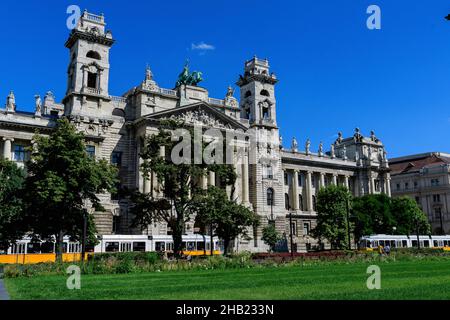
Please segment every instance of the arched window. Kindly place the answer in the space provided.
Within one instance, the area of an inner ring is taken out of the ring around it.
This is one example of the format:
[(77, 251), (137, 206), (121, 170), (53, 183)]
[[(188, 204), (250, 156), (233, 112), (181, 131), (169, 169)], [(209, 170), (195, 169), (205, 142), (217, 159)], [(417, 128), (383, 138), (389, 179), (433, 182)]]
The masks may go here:
[(313, 204), (313, 210), (316, 211), (317, 204), (316, 197), (315, 195), (312, 196)]
[(247, 91), (245, 94), (245, 98), (251, 97), (252, 95), (251, 91)]
[(303, 203), (303, 198), (301, 194), (299, 196), (299, 208), (302, 212), (304, 210)]
[(119, 108), (115, 108), (112, 113), (112, 115), (121, 117), (125, 118), (125, 112), (124, 110)]
[(101, 57), (99, 53), (95, 51), (91, 51), (93, 50), (89, 51), (86, 55), (87, 58), (93, 58), (91, 59), (101, 60)]
[(268, 97), (270, 97), (270, 94), (267, 90), (263, 89), (260, 93), (260, 95)]
[(290, 210), (290, 203), (289, 194), (287, 193), (285, 193), (285, 208), (286, 210)]
[(272, 188), (268, 188), (267, 191), (267, 205), (269, 206), (273, 206), (274, 204), (274, 189)]

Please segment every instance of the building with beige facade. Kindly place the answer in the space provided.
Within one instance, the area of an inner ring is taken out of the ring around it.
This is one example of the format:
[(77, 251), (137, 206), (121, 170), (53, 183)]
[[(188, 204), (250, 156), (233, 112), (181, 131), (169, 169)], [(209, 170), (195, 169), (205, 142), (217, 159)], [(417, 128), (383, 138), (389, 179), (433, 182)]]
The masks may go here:
[(433, 152), (394, 158), (389, 160), (391, 167), (391, 188), (393, 197), (406, 196), (413, 198), (427, 215), (434, 234), (450, 234), (450, 153)]
[[(207, 89), (199, 86), (181, 84), (169, 89), (160, 87), (150, 69), (146, 69), (145, 76), (141, 82), (121, 96), (114, 96), (109, 92), (110, 70), (109, 58), (114, 39), (111, 32), (105, 30), (105, 17), (84, 12), (76, 28), (72, 30), (65, 44), (69, 52), (67, 90), (61, 102), (56, 102), (53, 94), (47, 91), (42, 102), (40, 96), (36, 95), (35, 112), (31, 113), (21, 111), (16, 108), (16, 98), (11, 90), (4, 108), (0, 110), (0, 146), (4, 157), (22, 164), (28, 159), (24, 147), (33, 143), (33, 135), (37, 131), (44, 135), (50, 133), (57, 118), (65, 116), (85, 135), (87, 152), (94, 157), (107, 159), (119, 167), (121, 186), (162, 196), (155, 176), (144, 177), (138, 168), (142, 161), (139, 156), (144, 137), (157, 132), (161, 121), (165, 119), (181, 119), (188, 125), (199, 125), (205, 128), (219, 128), (223, 133), (250, 132), (267, 138), (251, 142), (246, 146), (243, 161), (235, 164), (238, 180), (236, 184), (236, 201), (252, 208), (261, 218), (261, 227), (250, 231), (251, 239), (236, 239), (235, 246), (236, 250), (266, 251), (267, 247), (261, 240), (262, 228), (270, 222), (274, 222), (278, 231), (288, 237), (292, 234), (295, 250), (304, 251), (317, 245), (317, 241), (311, 237), (310, 232), (315, 226), (317, 193), (320, 188), (331, 184), (347, 186), (354, 195), (377, 193), (390, 194), (390, 170), (384, 146), (373, 131), (365, 137), (358, 127), (350, 137), (345, 137), (340, 133), (333, 145), (312, 147), (308, 138), (300, 145), (294, 137), (288, 147), (283, 147), (277, 120), (276, 77), (271, 71), (268, 60), (255, 57), (245, 62), (243, 72), (236, 84), (239, 88), (239, 98), (235, 98), (233, 88), (224, 89), (224, 97), (216, 98), (210, 97)], [(100, 234), (171, 234), (166, 224), (158, 223), (150, 226), (143, 231), (130, 228), (131, 219), (128, 201), (111, 194), (103, 194), (100, 198), (107, 212), (93, 212)], [(205, 186), (221, 184), (212, 171), (201, 183)], [(186, 233), (196, 232), (193, 223), (186, 223)]]

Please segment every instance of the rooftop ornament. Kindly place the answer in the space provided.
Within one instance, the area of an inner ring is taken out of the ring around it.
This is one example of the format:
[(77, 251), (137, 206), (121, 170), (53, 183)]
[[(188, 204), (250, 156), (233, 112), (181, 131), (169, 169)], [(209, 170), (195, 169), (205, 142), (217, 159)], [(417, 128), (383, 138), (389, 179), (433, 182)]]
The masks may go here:
[(191, 73), (189, 70), (189, 60), (186, 62), (182, 72), (181, 72), (176, 83), (176, 87), (178, 87), (182, 85), (187, 85), (196, 86), (203, 80), (202, 76), (202, 72), (195, 71)]

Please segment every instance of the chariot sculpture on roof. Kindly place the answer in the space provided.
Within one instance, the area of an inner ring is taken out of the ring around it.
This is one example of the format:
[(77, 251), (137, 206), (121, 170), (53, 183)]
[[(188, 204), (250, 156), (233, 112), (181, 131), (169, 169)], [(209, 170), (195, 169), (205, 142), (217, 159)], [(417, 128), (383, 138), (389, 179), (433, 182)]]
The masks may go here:
[(189, 85), (196, 86), (203, 80), (202, 76), (202, 72), (195, 71), (191, 73), (189, 70), (189, 60), (187, 60), (184, 67), (182, 72), (180, 74), (176, 83), (176, 87), (178, 87), (182, 85)]

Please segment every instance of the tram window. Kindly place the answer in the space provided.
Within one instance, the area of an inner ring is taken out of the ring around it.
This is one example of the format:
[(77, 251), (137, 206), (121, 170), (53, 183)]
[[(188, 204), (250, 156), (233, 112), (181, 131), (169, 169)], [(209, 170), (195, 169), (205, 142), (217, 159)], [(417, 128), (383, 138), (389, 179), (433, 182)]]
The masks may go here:
[(165, 251), (165, 243), (163, 242), (155, 242), (155, 251), (160, 252)]
[(36, 254), (40, 253), (40, 243), (28, 243), (27, 246), (27, 253), (30, 254)]
[(417, 240), (412, 240), (412, 247), (417, 247)]
[(433, 241), (433, 246), (435, 247), (439, 247), (438, 241), (436, 240)]
[(128, 242), (124, 242), (120, 244), (120, 251), (123, 252), (130, 252), (131, 250), (132, 244)]
[(408, 247), (408, 243), (407, 240), (402, 240), (402, 247)]
[(174, 246), (173, 243), (174, 242), (169, 242), (171, 243), (166, 243), (167, 252), (168, 251), (173, 251)]
[(429, 248), (430, 246), (429, 241), (427, 240), (424, 241), (424, 246), (425, 248)]
[(449, 241), (448, 240), (444, 240), (444, 245), (445, 247), (449, 246)]
[(200, 251), (205, 249), (205, 242), (197, 242), (197, 250), (198, 250)]
[(380, 246), (384, 246), (383, 247), (385, 246), (385, 241), (384, 240), (380, 240), (379, 242)]
[(119, 242), (106, 242), (105, 245), (105, 252), (118, 252), (119, 250)]
[(41, 244), (41, 253), (54, 253), (54, 243), (52, 242), (45, 242)]
[(67, 253), (68, 251), (68, 244), (67, 242), (63, 242), (62, 245), (62, 253)]
[(184, 240), (182, 243), (182, 249), (183, 251), (186, 250), (186, 243)]
[(85, 250), (85, 252), (94, 252), (95, 248), (93, 245), (86, 245)]
[(195, 242), (187, 242), (187, 251), (194, 251), (195, 249)]
[(378, 242), (376, 239), (374, 242), (374, 247), (378, 247)]
[(133, 252), (145, 252), (146, 250), (146, 243), (144, 242), (133, 242)]
[(14, 244), (12, 247), (12, 254), (25, 254), (25, 244), (23, 243), (17, 243), (19, 244)]

